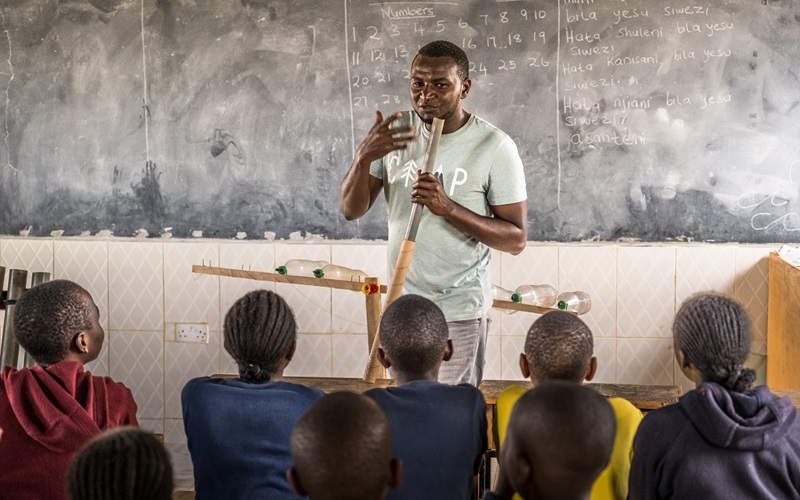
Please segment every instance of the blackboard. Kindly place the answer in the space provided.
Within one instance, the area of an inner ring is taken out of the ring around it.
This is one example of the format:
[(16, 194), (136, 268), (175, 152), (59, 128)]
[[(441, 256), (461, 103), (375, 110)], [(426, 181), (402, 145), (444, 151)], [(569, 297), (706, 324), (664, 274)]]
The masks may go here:
[(16, 234), (27, 227), (37, 237), (62, 229), (67, 236), (109, 230), (123, 237), (145, 228), (153, 237), (167, 230), (176, 236), (234, 237), (238, 232), (257, 239), (270, 231), (282, 238), (299, 231), (335, 238), (386, 238), (385, 207), (377, 206), (359, 222), (346, 222), (339, 213), (338, 185), (377, 108), (385, 113), (408, 109), (407, 78), (411, 60), (421, 44), (443, 38), (462, 46), (470, 58), (473, 86), (464, 107), (500, 127), (516, 141), (525, 166), (529, 197), (529, 239), (554, 241), (607, 240), (753, 242), (797, 241), (800, 228), (800, 8), (794, 0), (705, 0), (692, 2), (652, 0), (578, 0), (387, 2), (364, 0), (242, 0), (238, 2), (155, 0), (7, 0), (0, 9), (4, 28), (0, 43), (0, 234)]

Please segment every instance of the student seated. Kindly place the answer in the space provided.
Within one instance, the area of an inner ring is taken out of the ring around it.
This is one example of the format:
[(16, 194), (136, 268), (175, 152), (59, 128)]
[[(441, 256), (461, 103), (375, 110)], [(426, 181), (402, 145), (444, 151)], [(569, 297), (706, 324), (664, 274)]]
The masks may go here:
[(509, 420), (507, 438), (500, 453), (498, 480), (494, 490), (485, 494), (484, 500), (503, 500), (511, 498), (514, 491), (526, 500), (588, 500), (599, 475), (609, 463), (615, 439), (616, 417), (607, 399), (592, 389), (568, 381), (552, 380), (544, 382), (522, 395), (514, 406)]
[(282, 380), (283, 371), (292, 359), (296, 348), (297, 329), (293, 313), (282, 297), (272, 291), (258, 290), (249, 293), (237, 300), (226, 314), (224, 322), (224, 348), (238, 364), (239, 378), (217, 378), (201, 377), (189, 381), (182, 391), (183, 420), (194, 471), (196, 500), (252, 498), (297, 499), (288, 484), (285, 473), (291, 464), (289, 437), (296, 422), (312, 403), (323, 395), (320, 390)]
[(691, 297), (683, 303), (674, 320), (673, 331), (676, 360), (683, 371), (697, 386), (683, 395), (676, 404), (650, 412), (644, 419), (634, 441), (634, 453), (630, 479), (630, 499), (702, 498), (706, 499), (761, 498), (800, 499), (800, 417), (789, 399), (776, 397), (766, 385), (750, 388), (755, 379), (754, 371), (744, 367), (751, 344), (750, 322), (747, 313), (739, 303), (722, 295), (707, 293)]
[(90, 294), (77, 284), (64, 280), (56, 280), (36, 286), (24, 293), (15, 306), (13, 321), (18, 342), (39, 366), (19, 370), (6, 366), (0, 375), (0, 426), (5, 430), (0, 444), (0, 495), (18, 500), (31, 499), (65, 499), (67, 473), (70, 461), (85, 443), (106, 429), (123, 425), (137, 425), (136, 405), (129, 389), (107, 377), (97, 377), (84, 370), (83, 365), (97, 358), (100, 353), (105, 334), (99, 322), (99, 311)]
[[(593, 338), (591, 330), (580, 318), (567, 312), (555, 311), (539, 317), (530, 327), (525, 344), (525, 353), (520, 354), (520, 368), (523, 375), (531, 380), (533, 385), (549, 380), (562, 380), (579, 383), (592, 380), (597, 370), (597, 359), (593, 355)], [(611, 462), (598, 478), (592, 490), (592, 500), (623, 499), (627, 498), (632, 443), (638, 426), (642, 419), (642, 413), (627, 400), (620, 398), (608, 398), (617, 420), (617, 430)], [(504, 440), (509, 416), (516, 402), (528, 389), (521, 386), (511, 386), (500, 394), (497, 401), (497, 434), (502, 447)]]
[(173, 477), (169, 456), (164, 447), (153, 434), (130, 427), (125, 427), (108, 431), (93, 439), (78, 453), (69, 471), (68, 482), (70, 500), (170, 500), (173, 492)]
[(448, 337), (448, 326), (442, 311), (431, 301), (418, 295), (405, 295), (393, 302), (386, 310), (381, 319), (379, 333), (382, 346), (378, 352), (378, 359), (384, 367), (392, 369), (397, 381), (397, 387), (368, 390), (365, 395), (375, 400), (387, 416), (393, 430), (395, 455), (401, 460), (404, 470), (404, 481), (400, 488), (389, 493), (388, 499), (453, 499), (464, 500), (472, 495), (474, 477), (479, 471), (487, 445), (486, 403), (481, 392), (470, 384), (448, 385), (436, 381), (441, 362), (449, 360), (453, 353), (452, 344)]
[(308, 496), (312, 500), (383, 500), (389, 488), (396, 488), (401, 481), (401, 463), (393, 457), (391, 428), (385, 416), (374, 402), (364, 396), (348, 392), (336, 392), (325, 396), (314, 404), (300, 419), (291, 434), (291, 449), (293, 465), (287, 473), (289, 482), (298, 495)]

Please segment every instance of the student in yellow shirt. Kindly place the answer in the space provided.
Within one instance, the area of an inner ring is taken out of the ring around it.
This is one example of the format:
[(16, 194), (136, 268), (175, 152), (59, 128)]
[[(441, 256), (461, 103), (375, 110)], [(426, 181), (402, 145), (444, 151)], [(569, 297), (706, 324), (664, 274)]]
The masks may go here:
[[(570, 313), (555, 311), (546, 314), (537, 319), (528, 331), (525, 346), (525, 352), (520, 354), (520, 368), (523, 375), (531, 380), (533, 385), (549, 380), (562, 380), (580, 383), (592, 380), (597, 370), (597, 359), (593, 354), (593, 338), (591, 330), (581, 319)], [(627, 499), (633, 439), (643, 414), (629, 402), (621, 398), (608, 398), (617, 420), (617, 430), (610, 462), (594, 483), (591, 493), (592, 500)], [(522, 386), (511, 386), (500, 394), (497, 401), (496, 429), (501, 447), (505, 437), (510, 415), (515, 403), (528, 389)]]

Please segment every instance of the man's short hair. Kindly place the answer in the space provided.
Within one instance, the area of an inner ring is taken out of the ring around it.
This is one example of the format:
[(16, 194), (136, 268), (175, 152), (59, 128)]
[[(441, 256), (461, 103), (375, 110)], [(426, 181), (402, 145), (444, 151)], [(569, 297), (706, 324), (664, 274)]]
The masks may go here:
[(295, 470), (302, 486), (313, 500), (363, 499), (380, 498), (390, 482), (393, 447), (390, 424), (377, 404), (365, 396), (349, 392), (335, 392), (325, 396), (312, 405), (297, 423), (291, 435), (291, 449)]
[(575, 493), (590, 491), (593, 483), (609, 462), (616, 434), (616, 417), (607, 399), (592, 389), (573, 382), (552, 380), (541, 383), (521, 397), (516, 403), (510, 416), (507, 438), (514, 440), (518, 451), (526, 456), (536, 474), (544, 484), (537, 484), (537, 489), (549, 491), (552, 497), (568, 497)]
[(417, 295), (409, 294), (400, 297), (388, 306), (381, 319), (379, 333), (381, 345), (397, 371), (412, 374), (422, 374), (432, 369), (438, 363), (442, 361), (446, 349), (449, 332), (447, 322), (440, 308), (429, 299)]
[(448, 41), (438, 40), (429, 43), (419, 49), (418, 54), (427, 57), (448, 57), (454, 60), (457, 66), (457, 73), (461, 81), (469, 79), (469, 62), (466, 53), (456, 45)]
[(525, 344), (525, 355), (528, 361), (532, 374), (537, 381), (556, 379), (577, 382), (583, 381), (593, 354), (593, 338), (591, 330), (582, 320), (573, 314), (561, 311), (555, 311), (544, 314), (533, 323), (528, 332)]
[(55, 280), (35, 286), (24, 293), (15, 306), (13, 320), (17, 341), (39, 365), (49, 366), (65, 359), (69, 352), (71, 342), (78, 333), (91, 329), (90, 311), (86, 299), (92, 297), (85, 289), (73, 282), (66, 280)]

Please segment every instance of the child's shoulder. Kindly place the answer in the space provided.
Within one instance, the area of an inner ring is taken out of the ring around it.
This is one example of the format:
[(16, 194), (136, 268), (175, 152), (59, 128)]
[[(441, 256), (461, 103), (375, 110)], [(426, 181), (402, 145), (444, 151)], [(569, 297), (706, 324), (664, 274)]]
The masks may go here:
[(623, 398), (617, 397), (609, 397), (607, 400), (611, 406), (618, 420), (632, 420), (641, 421), (643, 417), (642, 412), (634, 405), (629, 401)]
[(517, 400), (530, 389), (521, 385), (511, 385), (503, 390), (497, 397), (497, 407), (513, 407)]

